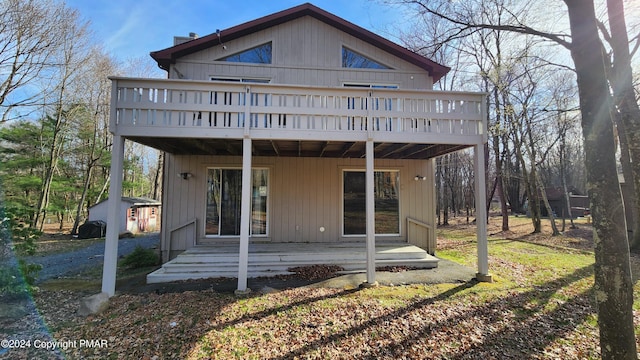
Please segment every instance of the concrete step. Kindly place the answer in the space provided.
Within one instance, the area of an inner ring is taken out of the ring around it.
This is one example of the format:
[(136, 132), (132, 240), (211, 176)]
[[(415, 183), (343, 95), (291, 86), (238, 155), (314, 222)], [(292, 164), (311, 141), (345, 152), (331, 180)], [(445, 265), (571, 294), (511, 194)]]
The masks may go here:
[[(337, 265), (347, 270), (364, 269), (366, 265), (366, 259), (350, 260), (345, 260), (333, 259), (335, 260), (319, 262), (311, 260), (305, 261), (271, 262), (249, 262), (248, 267), (249, 271), (262, 272), (267, 272), (275, 270), (284, 271), (293, 267), (300, 267), (316, 265)], [(227, 271), (232, 268), (237, 274), (238, 262), (233, 262), (178, 262), (168, 263), (163, 266), (166, 273), (209, 271)], [(376, 261), (376, 266), (403, 266), (425, 268), (437, 267), (437, 260), (424, 258), (426, 259), (397, 259)]]
[[(277, 255), (275, 254), (249, 254), (249, 263), (267, 263), (290, 262), (314, 262), (319, 263), (341, 261), (358, 261), (366, 259), (366, 255), (362, 253), (351, 253), (334, 254), (320, 254), (306, 253), (284, 254)], [(238, 254), (180, 254), (174, 260), (175, 263), (200, 263), (223, 262), (238, 262)], [(427, 252), (409, 253), (401, 254), (393, 253), (376, 253), (376, 261), (393, 260), (420, 259), (427, 259)]]
[[(317, 265), (336, 265), (342, 267), (347, 273), (365, 271), (366, 265), (366, 256), (363, 244), (330, 243), (332, 244), (251, 244), (248, 265), (248, 277), (255, 277), (291, 274), (289, 268)], [(167, 282), (180, 280), (225, 277), (237, 278), (238, 268), (238, 245), (226, 245), (224, 246), (198, 246), (186, 251), (147, 276), (147, 283)], [(376, 246), (376, 267), (395, 266), (403, 266), (421, 268), (436, 268), (439, 260), (420, 248), (406, 244), (384, 244)]]

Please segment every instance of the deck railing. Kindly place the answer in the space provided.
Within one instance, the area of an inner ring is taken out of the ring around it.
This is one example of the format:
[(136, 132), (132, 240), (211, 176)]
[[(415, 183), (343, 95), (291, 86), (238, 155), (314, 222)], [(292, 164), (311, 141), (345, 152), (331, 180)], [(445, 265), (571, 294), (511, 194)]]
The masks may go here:
[(116, 78), (112, 78), (113, 84), (112, 105), (115, 112), (110, 126), (123, 130), (128, 127), (163, 128), (233, 129), (285, 129), (289, 130), (359, 132), (429, 133), (439, 135), (486, 136), (484, 95), (479, 93), (427, 91), (393, 89), (329, 88), (275, 85), (267, 84)]

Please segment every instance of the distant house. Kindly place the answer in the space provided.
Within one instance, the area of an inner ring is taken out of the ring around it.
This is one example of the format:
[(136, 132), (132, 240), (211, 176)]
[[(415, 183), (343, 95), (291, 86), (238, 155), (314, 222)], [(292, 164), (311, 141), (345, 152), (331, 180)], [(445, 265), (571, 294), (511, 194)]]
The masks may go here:
[[(160, 230), (160, 216), (161, 202), (150, 198), (130, 197), (122, 197), (119, 206), (119, 211), (120, 217), (118, 234), (129, 232), (133, 234), (148, 232), (156, 232)], [(108, 199), (89, 207), (89, 221), (101, 220), (107, 223), (107, 228), (109, 224), (107, 220), (108, 206)]]
[[(484, 145), (487, 140), (485, 93), (434, 91), (432, 85), (448, 73), (448, 68), (339, 17), (307, 3), (201, 37), (176, 40), (174, 46), (150, 54), (160, 67), (168, 72), (168, 79), (139, 79), (112, 77), (110, 130), (113, 135), (110, 193), (120, 194), (122, 186), (124, 139), (164, 151), (162, 252), (164, 264), (153, 281), (218, 276), (238, 276), (238, 291), (247, 290), (247, 278), (261, 270), (273, 273), (282, 267), (298, 265), (294, 261), (347, 266), (341, 260), (357, 255), (351, 263), (367, 273), (367, 283), (374, 283), (376, 263), (410, 264), (409, 259), (387, 259), (392, 251), (383, 251), (383, 246), (421, 248), (421, 259), (436, 253), (435, 157), (463, 149), (474, 147), (476, 203), (485, 204)], [(115, 235), (107, 230), (103, 292), (114, 293), (117, 246)], [(488, 278), (486, 221), (478, 221), (478, 278)], [(484, 205), (477, 208), (478, 219), (486, 218)], [(332, 248), (342, 259), (327, 255)], [(116, 219), (115, 204), (109, 213)], [(269, 256), (259, 263), (258, 255)]]
[[(554, 216), (560, 218), (567, 218), (570, 216), (573, 218), (581, 217), (587, 215), (589, 210), (589, 204), (587, 195), (582, 195), (576, 188), (572, 187), (569, 190), (569, 195), (571, 206), (571, 211), (568, 211), (563, 189), (559, 187), (547, 187), (545, 190), (548, 201), (551, 208), (554, 213)], [(545, 205), (540, 203), (541, 216), (547, 217), (548, 213)]]

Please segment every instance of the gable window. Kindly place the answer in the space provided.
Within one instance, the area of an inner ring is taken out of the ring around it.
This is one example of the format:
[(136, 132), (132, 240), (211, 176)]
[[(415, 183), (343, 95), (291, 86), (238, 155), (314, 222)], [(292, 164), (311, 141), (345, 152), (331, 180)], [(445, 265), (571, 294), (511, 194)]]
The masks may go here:
[(342, 67), (347, 68), (375, 69), (390, 69), (389, 67), (367, 57), (363, 55), (357, 53), (347, 48), (343, 47), (342, 50)]
[(218, 61), (222, 61), (244, 63), (272, 64), (272, 43), (270, 42), (241, 52), (237, 53), (218, 59)]
[[(242, 169), (217, 168), (210, 168), (207, 172), (206, 223), (205, 236), (240, 236), (242, 190)], [(252, 174), (250, 235), (267, 235), (267, 219), (268, 179), (268, 169), (253, 169)]]
[[(374, 191), (375, 233), (379, 235), (396, 235), (400, 233), (399, 192), (399, 172), (391, 170), (374, 171)], [(366, 235), (366, 206), (365, 171), (349, 170), (343, 172), (343, 235)]]

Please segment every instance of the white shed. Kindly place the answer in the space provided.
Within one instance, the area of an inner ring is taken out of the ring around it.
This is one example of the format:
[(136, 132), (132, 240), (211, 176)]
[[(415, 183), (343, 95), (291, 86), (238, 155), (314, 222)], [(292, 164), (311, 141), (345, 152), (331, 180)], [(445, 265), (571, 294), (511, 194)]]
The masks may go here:
[[(150, 198), (132, 197), (122, 197), (120, 204), (120, 212), (121, 216), (119, 234), (127, 232), (134, 234), (146, 232), (156, 232), (160, 230), (160, 214), (161, 202)], [(90, 207), (88, 221), (101, 220), (107, 222), (107, 214), (108, 202), (107, 199)]]

